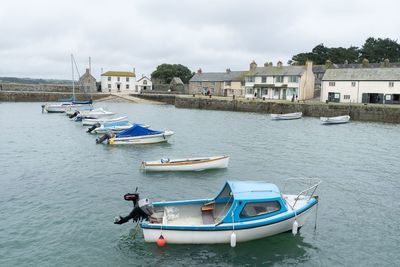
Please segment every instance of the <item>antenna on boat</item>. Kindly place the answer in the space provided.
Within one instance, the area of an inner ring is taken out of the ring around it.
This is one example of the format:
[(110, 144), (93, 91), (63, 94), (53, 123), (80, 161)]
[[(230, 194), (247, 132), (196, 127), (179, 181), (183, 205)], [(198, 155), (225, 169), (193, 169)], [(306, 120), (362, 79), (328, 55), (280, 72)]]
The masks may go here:
[(73, 101), (75, 101), (75, 93), (74, 78), (74, 63), (73, 65), (74, 59), (73, 54), (71, 54), (71, 59), (72, 75), (72, 85), (73, 97)]

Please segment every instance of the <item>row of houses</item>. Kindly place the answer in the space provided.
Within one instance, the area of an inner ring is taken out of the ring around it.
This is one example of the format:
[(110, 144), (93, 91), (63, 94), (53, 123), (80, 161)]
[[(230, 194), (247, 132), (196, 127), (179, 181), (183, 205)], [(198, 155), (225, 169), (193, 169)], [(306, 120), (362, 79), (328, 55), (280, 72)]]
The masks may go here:
[(82, 86), (84, 91), (89, 92), (103, 91), (104, 92), (113, 92), (134, 93), (138, 94), (152, 89), (152, 81), (147, 76), (143, 76), (137, 80), (135, 72), (109, 71), (101, 74), (101, 81), (97, 82), (94, 76), (91, 75), (90, 69), (86, 69), (86, 72), (81, 76), (78, 83)]
[(390, 63), (386, 60), (381, 63), (369, 64), (366, 59), (360, 64), (333, 64), (329, 61), (324, 65), (314, 65), (308, 61), (305, 66), (285, 66), (279, 61), (275, 67), (270, 62), (259, 68), (254, 60), (247, 71), (232, 71), (228, 69), (224, 72), (203, 73), (200, 68), (189, 82), (189, 94), (208, 94), (222, 96), (240, 96), (248, 98), (257, 98), (292, 101), (297, 100), (319, 99), (324, 102), (367, 103), (377, 103), (400, 104), (400, 64)]

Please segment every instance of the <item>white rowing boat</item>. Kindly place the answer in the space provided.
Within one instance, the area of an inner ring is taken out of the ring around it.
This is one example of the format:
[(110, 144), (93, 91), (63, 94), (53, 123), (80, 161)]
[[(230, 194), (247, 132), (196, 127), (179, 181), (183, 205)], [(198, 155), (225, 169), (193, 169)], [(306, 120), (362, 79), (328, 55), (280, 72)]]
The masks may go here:
[(142, 161), (141, 168), (146, 171), (201, 171), (210, 169), (214, 169), (227, 168), (229, 163), (229, 156), (214, 156), (210, 157), (189, 158), (185, 159), (162, 159), (155, 161)]
[(320, 117), (322, 124), (339, 124), (346, 123), (350, 121), (350, 116), (348, 115), (343, 115), (345, 116), (328, 117)]
[(127, 119), (127, 116), (123, 116), (119, 117), (104, 117), (93, 119), (88, 119), (90, 118), (84, 119), (82, 121), (82, 125), (89, 125), (87, 126), (93, 125), (97, 123), (104, 124), (104, 123), (113, 122), (122, 121)]
[(278, 114), (271, 114), (271, 119), (276, 120), (287, 120), (300, 119), (302, 116), (302, 112), (297, 112), (295, 113)]

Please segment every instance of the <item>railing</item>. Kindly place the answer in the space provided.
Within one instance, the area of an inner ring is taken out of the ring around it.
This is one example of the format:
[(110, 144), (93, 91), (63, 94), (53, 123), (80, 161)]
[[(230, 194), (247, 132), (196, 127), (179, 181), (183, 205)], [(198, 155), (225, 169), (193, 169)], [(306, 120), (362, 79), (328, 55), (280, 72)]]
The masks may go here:
[[(300, 199), (300, 196), (305, 196), (305, 197), (309, 196), (309, 200), (313, 197), (318, 187), (321, 183), (322, 182), (320, 179), (316, 178), (288, 178), (290, 179), (286, 179), (283, 188), (283, 192), (285, 192), (286, 186), (289, 183), (297, 182), (299, 183), (303, 183), (307, 188), (301, 191), (296, 197), (293, 206), (294, 207), (299, 199)], [(311, 193), (311, 194), (308, 193), (312, 192)]]

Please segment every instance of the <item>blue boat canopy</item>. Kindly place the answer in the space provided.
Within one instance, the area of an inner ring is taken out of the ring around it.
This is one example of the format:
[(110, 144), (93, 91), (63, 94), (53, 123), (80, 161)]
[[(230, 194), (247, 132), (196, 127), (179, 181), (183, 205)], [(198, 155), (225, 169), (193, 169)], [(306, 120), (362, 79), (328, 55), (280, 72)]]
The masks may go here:
[(162, 134), (163, 132), (156, 130), (145, 128), (137, 124), (135, 124), (130, 128), (117, 134), (116, 136), (117, 138), (124, 137), (145, 136), (150, 135)]
[(227, 194), (232, 194), (235, 200), (246, 200), (267, 199), (271, 199), (280, 198), (281, 194), (279, 188), (274, 184), (268, 183), (261, 181), (227, 181), (223, 189), (217, 198), (226, 198)]
[(92, 104), (92, 100), (88, 100), (90, 101), (72, 101), (73, 104), (83, 104), (84, 105), (88, 104)]

